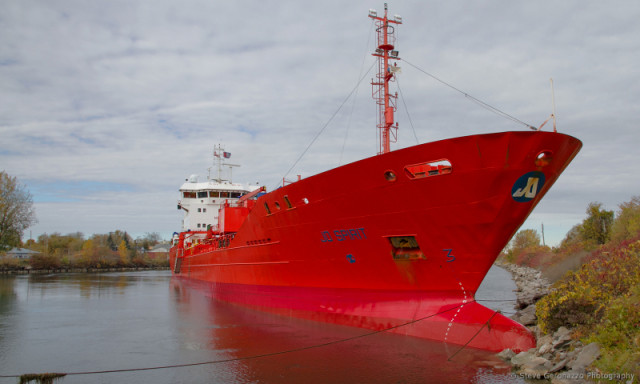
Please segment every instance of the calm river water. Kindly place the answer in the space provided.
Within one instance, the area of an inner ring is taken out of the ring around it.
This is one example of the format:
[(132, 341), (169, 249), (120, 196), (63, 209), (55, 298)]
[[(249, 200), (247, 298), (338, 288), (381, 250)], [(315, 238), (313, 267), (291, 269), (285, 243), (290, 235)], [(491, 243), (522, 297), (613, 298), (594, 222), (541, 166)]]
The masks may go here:
[[(448, 359), (459, 347), (393, 334), (382, 333), (338, 343), (332, 342), (368, 333), (361, 329), (282, 317), (212, 300), (177, 279), (172, 279), (169, 270), (94, 274), (66, 274), (19, 276), (0, 276), (0, 376), (13, 376), (28, 373), (59, 372), (69, 373), (59, 383), (425, 383), (523, 383), (522, 379), (513, 376), (493, 354), (467, 349)], [(494, 266), (476, 296), (478, 300), (513, 300), (515, 287), (508, 272)], [(481, 302), (506, 313), (513, 312), (513, 302)], [(103, 373), (92, 372), (161, 367), (192, 363), (207, 363), (183, 367)], [(17, 383), (16, 377), (0, 377), (0, 383)], [(273, 354), (288, 350), (298, 350), (290, 353)]]

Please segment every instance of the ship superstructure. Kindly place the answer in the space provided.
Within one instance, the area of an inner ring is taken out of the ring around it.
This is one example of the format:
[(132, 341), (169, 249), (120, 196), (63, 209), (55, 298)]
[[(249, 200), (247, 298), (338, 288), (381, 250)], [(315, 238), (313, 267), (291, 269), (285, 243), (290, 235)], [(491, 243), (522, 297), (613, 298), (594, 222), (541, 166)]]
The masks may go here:
[(218, 216), (219, 209), (225, 204), (235, 204), (241, 196), (259, 187), (256, 186), (250, 186), (234, 183), (219, 183), (213, 180), (208, 180), (204, 182), (198, 182), (197, 176), (193, 175), (182, 185), (180, 189), (181, 198), (178, 203), (178, 208), (186, 212), (183, 222), (182, 231), (201, 231), (206, 230), (210, 227), (215, 231), (219, 229)]
[[(185, 212), (182, 224), (182, 232), (189, 245), (204, 244), (214, 238), (213, 234), (228, 233), (237, 227), (238, 223), (236, 217), (228, 212), (234, 212), (236, 208), (242, 208), (248, 204), (240, 202), (241, 197), (249, 195), (256, 196), (262, 190), (260, 186), (233, 183), (231, 179), (231, 169), (240, 165), (224, 163), (231, 157), (231, 152), (226, 152), (222, 146), (218, 145), (213, 152), (214, 166), (218, 175), (214, 178), (211, 177), (211, 168), (209, 168), (209, 174), (206, 181), (200, 182), (197, 175), (191, 175), (180, 188), (180, 198), (177, 204), (177, 208)], [(223, 171), (227, 167), (228, 175), (227, 179), (223, 177)], [(178, 241), (177, 233), (174, 237), (174, 242)]]

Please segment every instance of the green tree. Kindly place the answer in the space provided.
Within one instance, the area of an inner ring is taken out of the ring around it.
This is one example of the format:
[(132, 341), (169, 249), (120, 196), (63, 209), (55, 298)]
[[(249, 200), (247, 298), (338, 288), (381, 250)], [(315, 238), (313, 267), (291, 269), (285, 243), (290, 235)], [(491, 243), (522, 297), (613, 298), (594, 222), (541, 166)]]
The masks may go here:
[(517, 262), (518, 255), (520, 255), (523, 251), (527, 250), (531, 250), (539, 248), (541, 243), (541, 238), (537, 231), (533, 229), (524, 229), (517, 232), (516, 234), (511, 240), (505, 250), (506, 254), (506, 260), (510, 262)]
[(113, 250), (117, 251), (120, 244), (123, 240), (125, 242), (125, 246), (128, 250), (132, 247), (129, 245), (133, 242), (132, 238), (125, 231), (118, 230), (109, 233), (106, 239), (107, 243), (105, 244)]
[(126, 231), (125, 231), (123, 235), (123, 240), (127, 249), (131, 249), (131, 240), (130, 242), (131, 237), (128, 235)]
[(588, 216), (583, 222), (580, 228), (580, 234), (584, 240), (591, 241), (597, 244), (604, 244), (609, 240), (615, 212), (602, 209), (602, 203), (592, 202), (588, 206), (586, 212)]
[(113, 237), (113, 233), (109, 233), (109, 234), (106, 241), (106, 246), (113, 250), (116, 250), (117, 248), (115, 241)]
[(20, 244), (23, 231), (37, 222), (31, 194), (21, 185), (20, 185), (15, 177), (10, 177), (5, 171), (0, 171), (0, 251), (9, 249)]
[(620, 208), (611, 228), (611, 239), (614, 241), (619, 242), (627, 240), (632, 240), (640, 236), (640, 196), (635, 196), (628, 202), (623, 203), (618, 206)]
[(575, 244), (577, 244), (581, 243), (583, 239), (582, 238), (580, 228), (581, 230), (581, 226), (580, 224), (576, 224), (571, 228), (562, 241), (560, 245), (560, 248), (566, 248)]
[(540, 236), (536, 230), (532, 229), (525, 229), (518, 232), (513, 238), (511, 248), (515, 250), (522, 250), (528, 248), (536, 247), (540, 246), (541, 241)]
[(84, 242), (84, 236), (81, 232), (71, 233), (72, 234), (62, 235), (59, 233), (47, 234), (43, 234), (38, 237), (37, 245), (35, 249), (47, 254), (54, 254), (60, 256), (69, 256), (78, 252), (81, 250)]

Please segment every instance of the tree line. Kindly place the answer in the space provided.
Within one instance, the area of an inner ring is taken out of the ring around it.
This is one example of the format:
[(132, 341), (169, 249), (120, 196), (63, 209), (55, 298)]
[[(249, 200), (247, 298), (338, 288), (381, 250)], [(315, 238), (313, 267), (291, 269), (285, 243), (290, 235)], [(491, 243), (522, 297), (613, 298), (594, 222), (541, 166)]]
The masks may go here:
[[(134, 240), (126, 231), (116, 230), (107, 234), (96, 234), (87, 239), (80, 232), (63, 235), (57, 233), (40, 235), (36, 240), (29, 240), (23, 244), (21, 240), (25, 230), (37, 222), (32, 196), (26, 188), (18, 182), (17, 178), (9, 176), (6, 172), (0, 170), (0, 269), (13, 268), (21, 268), (27, 265), (37, 269), (82, 268), (98, 268), (144, 266), (168, 265), (168, 261), (150, 257), (147, 251), (160, 242), (160, 236), (156, 233), (149, 233)], [(5, 252), (14, 247), (24, 247), (39, 252), (26, 261), (8, 258)]]
[(104, 234), (95, 234), (86, 239), (80, 232), (63, 235), (57, 233), (40, 235), (36, 240), (29, 240), (24, 243), (24, 247), (37, 252), (27, 260), (10, 259), (5, 255), (0, 263), (0, 268), (21, 268), (27, 265), (34, 269), (112, 268), (119, 267), (159, 267), (168, 266), (167, 257), (151, 255), (148, 251), (161, 242), (160, 234), (154, 233), (148, 233), (144, 236), (133, 239), (126, 231), (117, 230)]
[(575, 225), (566, 235), (559, 247), (553, 248), (541, 244), (541, 237), (538, 231), (534, 229), (523, 229), (516, 233), (503, 252), (502, 257), (511, 262), (538, 267), (540, 262), (544, 262), (544, 253), (551, 253), (555, 256), (570, 254), (575, 254), (579, 252), (590, 252), (605, 244), (615, 245), (640, 239), (640, 196), (634, 196), (630, 201), (621, 203), (617, 212), (604, 209), (602, 203), (596, 202), (589, 203), (586, 210), (587, 217), (580, 223)]

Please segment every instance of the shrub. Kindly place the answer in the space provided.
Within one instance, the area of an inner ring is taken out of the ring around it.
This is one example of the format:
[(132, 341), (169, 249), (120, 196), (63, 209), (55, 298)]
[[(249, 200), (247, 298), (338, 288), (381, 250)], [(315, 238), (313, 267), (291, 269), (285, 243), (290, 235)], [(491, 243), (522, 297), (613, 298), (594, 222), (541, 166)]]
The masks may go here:
[(42, 269), (46, 270), (47, 269), (59, 269), (61, 266), (61, 260), (58, 256), (54, 255), (49, 255), (37, 254), (30, 257), (29, 265), (34, 269), (40, 270)]
[(532, 229), (524, 229), (519, 231), (518, 231), (510, 241), (507, 247), (505, 248), (503, 256), (506, 261), (520, 265), (534, 266), (538, 264), (538, 260), (541, 258), (541, 254), (547, 253), (550, 249), (547, 247), (542, 247), (540, 244), (540, 236), (536, 230)]
[(0, 270), (16, 270), (24, 268), (26, 264), (26, 261), (24, 260), (19, 259), (7, 256), (5, 254), (1, 254), (3, 255), (0, 255)]
[(614, 300), (609, 304), (604, 312), (602, 320), (594, 329), (592, 334), (585, 338), (584, 343), (596, 342), (603, 346), (604, 352), (602, 357), (595, 365), (604, 372), (633, 372), (637, 378), (640, 374), (640, 285), (635, 285), (629, 293)]
[(541, 330), (546, 333), (554, 330), (563, 325), (591, 328), (596, 325), (604, 318), (607, 311), (607, 306), (616, 299), (629, 296), (640, 284), (640, 240), (629, 244), (616, 247), (603, 248), (591, 255), (588, 261), (577, 272), (570, 272), (552, 286), (552, 292), (537, 303), (536, 312)]

